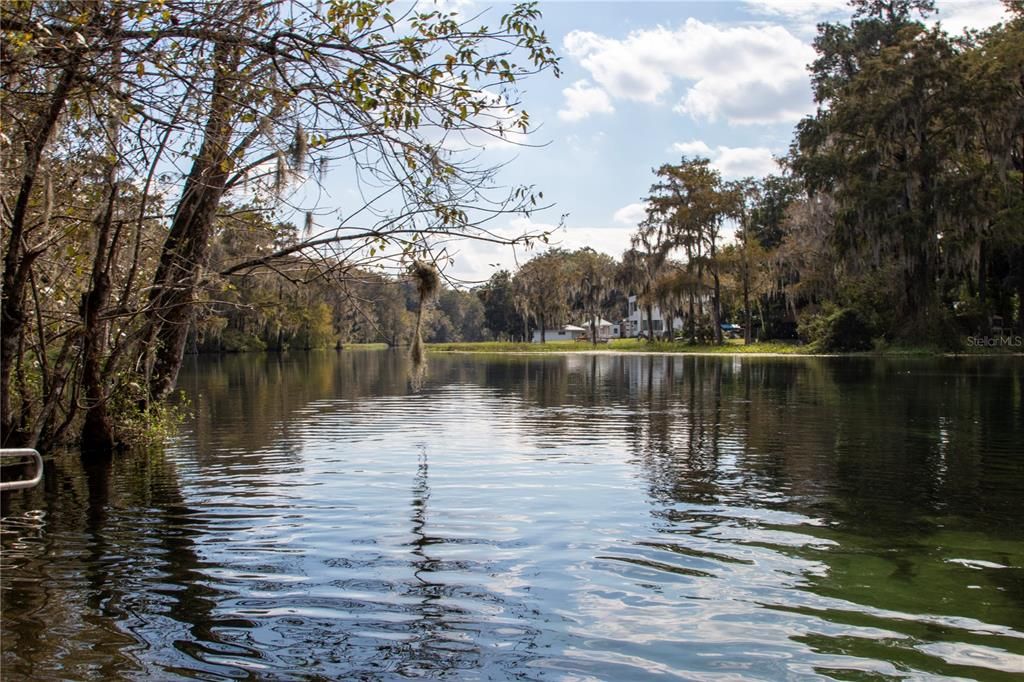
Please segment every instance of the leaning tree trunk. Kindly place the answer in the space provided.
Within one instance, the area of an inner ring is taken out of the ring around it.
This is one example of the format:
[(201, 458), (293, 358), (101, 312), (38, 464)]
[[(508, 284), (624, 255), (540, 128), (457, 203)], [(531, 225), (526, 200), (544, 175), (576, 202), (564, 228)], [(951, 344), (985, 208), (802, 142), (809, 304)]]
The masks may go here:
[(202, 145), (187, 179), (162, 251), (149, 302), (148, 333), (147, 387), (150, 402), (161, 400), (173, 390), (182, 362), (189, 331), (194, 315), (194, 306), (202, 269), (207, 262), (215, 214), (226, 187), (232, 165), (230, 144), (234, 130), (232, 121), (237, 105), (234, 87), (240, 55), (239, 47), (218, 44), (215, 48), (213, 63), (219, 65), (213, 84), (210, 108)]

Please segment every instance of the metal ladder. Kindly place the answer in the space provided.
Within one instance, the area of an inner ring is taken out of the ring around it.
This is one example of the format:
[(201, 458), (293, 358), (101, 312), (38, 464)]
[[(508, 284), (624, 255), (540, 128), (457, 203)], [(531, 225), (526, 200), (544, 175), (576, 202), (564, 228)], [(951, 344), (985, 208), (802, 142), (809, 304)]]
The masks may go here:
[(39, 453), (35, 449), (25, 448), (20, 449), (0, 449), (0, 465), (4, 465), (8, 466), (13, 465), (7, 463), (7, 459), (17, 457), (22, 459), (27, 457), (34, 462), (36, 470), (33, 478), (5, 481), (0, 481), (0, 491), (5, 491), (32, 488), (38, 484), (42, 479), (44, 466), (43, 461)]

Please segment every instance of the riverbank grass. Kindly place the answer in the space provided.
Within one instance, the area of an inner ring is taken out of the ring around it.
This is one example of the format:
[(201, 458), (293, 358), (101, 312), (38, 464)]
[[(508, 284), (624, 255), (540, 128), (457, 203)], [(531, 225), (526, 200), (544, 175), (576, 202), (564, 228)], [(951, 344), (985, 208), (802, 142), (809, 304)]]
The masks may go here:
[(764, 342), (747, 345), (738, 339), (730, 339), (721, 345), (692, 344), (679, 342), (656, 341), (652, 343), (639, 339), (629, 338), (625, 339), (614, 339), (606, 343), (600, 343), (595, 346), (591, 342), (561, 341), (553, 341), (545, 343), (501, 342), (473, 342), (435, 343), (426, 345), (429, 352), (504, 353), (563, 353), (599, 351), (650, 353), (672, 353), (769, 354), (795, 354), (806, 352), (806, 348), (794, 344), (781, 342)]

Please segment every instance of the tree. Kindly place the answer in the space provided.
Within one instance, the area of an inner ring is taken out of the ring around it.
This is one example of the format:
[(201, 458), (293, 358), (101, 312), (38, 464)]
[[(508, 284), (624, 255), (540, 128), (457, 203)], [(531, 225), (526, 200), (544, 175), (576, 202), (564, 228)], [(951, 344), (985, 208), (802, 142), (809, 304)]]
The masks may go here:
[(568, 287), (570, 295), (573, 299), (573, 308), (586, 314), (590, 322), (591, 339), (594, 346), (598, 344), (598, 321), (612, 290), (615, 273), (615, 262), (612, 257), (588, 247), (584, 247), (572, 253), (568, 258), (570, 271)]
[[(1018, 147), (1021, 127), (1020, 47), (1001, 53), (977, 42), (975, 37), (950, 38), (939, 26), (928, 27), (914, 15), (924, 18), (935, 8), (927, 0), (856, 0), (852, 23), (822, 25), (816, 44), (819, 56), (812, 69), (818, 112), (799, 125), (791, 159), (792, 168), (811, 193), (828, 193), (835, 202), (835, 225), (830, 236), (847, 274), (854, 278), (874, 278), (893, 271), (899, 280), (887, 305), (897, 310), (895, 336), (936, 338), (949, 324), (948, 283), (969, 274), (974, 280), (993, 227), (992, 218), (1011, 203), (1006, 180), (1014, 147)], [(989, 36), (995, 44), (1012, 33), (1019, 46), (1019, 20)]]
[[(695, 296), (704, 296), (701, 284), (685, 264), (672, 260), (667, 260), (656, 274), (651, 287), (650, 297), (661, 311), (666, 323), (665, 335), (668, 340), (675, 339), (674, 318), (680, 316), (687, 320), (687, 314), (684, 309), (684, 304)], [(694, 326), (687, 321), (687, 325), (690, 329), (691, 339), (696, 332)]]
[(442, 290), (438, 298), (437, 311), (439, 320), (434, 323), (434, 329), (430, 335), (430, 340), (435, 342), (458, 341), (470, 342), (483, 340), (485, 327), (484, 314), (484, 306), (474, 293), (456, 289), (447, 288)]
[[(736, 188), (723, 183), (720, 173), (711, 167), (708, 159), (701, 158), (689, 159), (684, 157), (678, 165), (665, 164), (654, 172), (660, 181), (652, 185), (647, 201), (649, 217), (641, 227), (640, 233), (646, 236), (655, 251), (667, 254), (673, 249), (681, 248), (685, 251), (687, 265), (697, 282), (702, 282), (704, 268), (710, 272), (712, 280), (711, 314), (715, 343), (721, 343), (721, 282), (719, 264), (716, 258), (722, 226), (726, 220), (737, 215), (741, 204), (740, 195)], [(692, 319), (693, 302), (689, 305)]]
[(768, 241), (773, 242), (777, 239), (775, 224), (780, 223), (773, 214), (778, 204), (778, 184), (768, 181), (761, 183), (750, 177), (733, 185), (739, 197), (740, 210), (736, 234), (736, 241), (731, 253), (725, 255), (724, 259), (735, 277), (741, 292), (744, 320), (744, 342), (749, 345), (752, 341), (753, 322), (751, 296), (759, 297), (769, 291), (770, 278), (767, 270), (768, 253), (761, 238), (762, 234)]
[(546, 343), (546, 331), (549, 326), (565, 323), (569, 312), (570, 272), (568, 266), (567, 252), (556, 248), (536, 256), (527, 262), (516, 272), (513, 282), (513, 297), (518, 311), (528, 325), (530, 321), (535, 323), (541, 334), (541, 343)]
[(525, 341), (529, 340), (528, 330), (524, 330), (524, 321), (517, 310), (516, 303), (514, 299), (514, 285), (512, 275), (506, 270), (500, 270), (492, 275), (488, 282), (476, 290), (476, 294), (483, 305), (484, 324), (494, 338), (499, 340), (503, 338), (512, 339), (524, 334), (521, 338)]
[[(108, 450), (116, 441), (113, 424), (103, 415), (113, 395), (139, 385), (138, 409), (148, 410), (172, 391), (185, 347), (214, 275), (233, 281), (269, 267), (299, 285), (330, 278), (341, 284), (359, 266), (401, 274), (410, 262), (445, 259), (444, 237), (467, 237), (509, 243), (486, 228), (490, 220), (509, 212), (526, 212), (538, 205), (531, 188), (503, 189), (476, 152), (490, 141), (517, 141), (531, 126), (515, 95), (520, 80), (558, 67), (533, 4), (515, 5), (490, 28), (438, 11), (421, 11), (386, 1), (302, 3), (298, 0), (180, 1), (110, 0), (82, 3), (66, 1), (3, 3), (3, 117), (6, 152), (3, 161), (3, 341), (0, 345), (0, 426), (6, 446), (57, 442), (80, 421), (82, 404), (95, 450)], [(209, 270), (218, 216), (232, 196), (251, 198), (253, 207), (270, 215), (301, 211), (306, 227), (293, 242)], [(333, 172), (362, 188), (361, 206), (293, 206), (294, 188), (304, 180), (328, 181)], [(39, 292), (56, 281), (63, 293), (51, 302)], [(80, 309), (77, 317), (66, 313), (69, 303)]]
[(660, 237), (657, 230), (644, 229), (643, 225), (633, 236), (631, 248), (624, 252), (615, 276), (616, 281), (619, 287), (636, 295), (636, 303), (641, 313), (641, 333), (644, 329), (643, 320), (645, 311), (647, 320), (646, 333), (648, 343), (653, 342), (653, 306), (655, 302), (653, 292), (654, 283), (665, 257), (665, 250), (655, 245)]

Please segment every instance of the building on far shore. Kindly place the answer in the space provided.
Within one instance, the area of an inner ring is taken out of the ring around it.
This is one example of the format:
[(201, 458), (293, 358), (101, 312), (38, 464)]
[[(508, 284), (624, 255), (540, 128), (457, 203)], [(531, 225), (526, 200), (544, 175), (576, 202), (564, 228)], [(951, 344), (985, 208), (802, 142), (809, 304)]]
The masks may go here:
[[(628, 317), (625, 322), (626, 328), (622, 330), (622, 336), (635, 337), (641, 334), (648, 335), (649, 322), (647, 318), (647, 312), (637, 305), (637, 295), (629, 295), (628, 300)], [(666, 330), (666, 322), (658, 305), (653, 305), (651, 313), (651, 325), (655, 335), (662, 335)], [(675, 317), (672, 325), (675, 330), (682, 330), (684, 326), (683, 318)]]
[[(548, 329), (544, 330), (544, 341), (555, 341), (576, 340), (586, 334), (587, 330), (579, 326), (568, 324), (556, 329)], [(541, 342), (541, 330), (536, 329), (533, 331), (532, 342), (537, 343)]]
[[(545, 329), (545, 341), (562, 341), (566, 340), (583, 341), (591, 341), (591, 322), (589, 319), (582, 322), (580, 326), (570, 324), (554, 329)], [(621, 338), (626, 327), (627, 321), (623, 320), (618, 323), (614, 323), (602, 318), (597, 318), (598, 340), (605, 342), (617, 338)], [(541, 341), (541, 330), (534, 330), (531, 341), (536, 344)]]
[[(598, 341), (607, 341), (613, 338), (621, 338), (621, 325), (613, 323), (602, 318), (598, 318), (597, 323)], [(581, 324), (585, 331), (584, 335), (586, 341), (591, 338), (591, 320), (588, 319)]]

